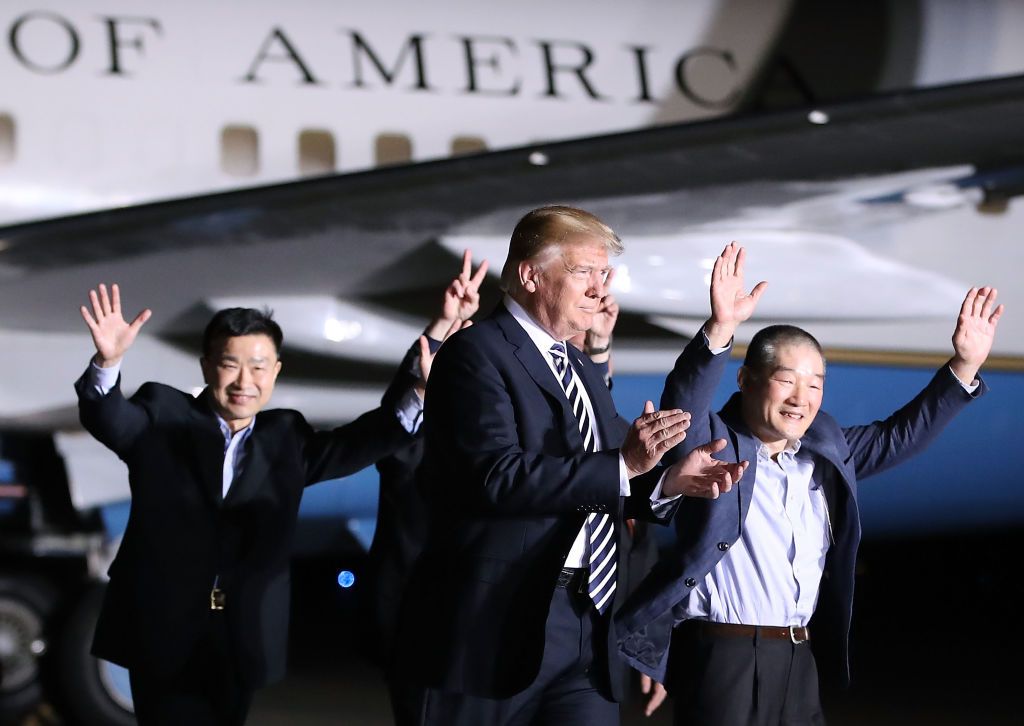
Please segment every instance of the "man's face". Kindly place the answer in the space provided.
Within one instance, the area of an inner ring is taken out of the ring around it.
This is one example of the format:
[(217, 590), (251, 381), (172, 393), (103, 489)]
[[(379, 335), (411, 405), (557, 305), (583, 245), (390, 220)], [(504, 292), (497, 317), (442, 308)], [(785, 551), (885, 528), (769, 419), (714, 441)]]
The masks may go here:
[(600, 238), (587, 235), (578, 235), (570, 238), (552, 253), (550, 257), (522, 264), (527, 280), (523, 306), (537, 322), (557, 340), (565, 340), (590, 329), (602, 298), (606, 293), (605, 283), (609, 270), (607, 249)]
[(226, 421), (233, 432), (245, 428), (270, 399), (281, 365), (272, 339), (264, 333), (224, 338), (211, 352), (209, 357), (201, 358), (201, 365), (215, 411)]
[(775, 370), (759, 372), (740, 368), (739, 383), (742, 396), (744, 420), (753, 433), (774, 453), (782, 451), (788, 443), (802, 438), (819, 411), (823, 395), (824, 377), (824, 364), (821, 356), (813, 346), (801, 344), (780, 347), (777, 353)]

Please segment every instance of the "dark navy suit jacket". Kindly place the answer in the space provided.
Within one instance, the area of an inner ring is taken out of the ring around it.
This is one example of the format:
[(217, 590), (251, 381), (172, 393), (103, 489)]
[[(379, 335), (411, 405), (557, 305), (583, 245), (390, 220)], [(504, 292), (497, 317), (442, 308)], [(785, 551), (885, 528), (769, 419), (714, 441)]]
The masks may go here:
[[(570, 363), (589, 393), (604, 451), (586, 454), (569, 401), (539, 350), (502, 304), (490, 317), (454, 335), (441, 348), (431, 368), (424, 420), (426, 447), (421, 483), (431, 514), (431, 531), (408, 590), (398, 666), (424, 685), (481, 697), (506, 698), (527, 688), (537, 676), (545, 643), (545, 623), (559, 571), (588, 513), (607, 512), (621, 523), (624, 517), (653, 520), (649, 497), (661, 472), (657, 469), (631, 481), (631, 497), (619, 497), (619, 447), (630, 423), (618, 415), (601, 374), (588, 357), (569, 346)], [(614, 696), (619, 697), (622, 664), (610, 648), (609, 678)], [(625, 589), (626, 558), (619, 558), (618, 593)], [(619, 526), (619, 552), (627, 552)], [(609, 646), (614, 644), (614, 627), (609, 628)]]
[[(626, 660), (661, 683), (671, 683), (669, 650), (674, 626), (683, 620), (683, 607), (693, 588), (700, 583), (740, 537), (755, 486), (758, 442), (743, 423), (738, 392), (718, 414), (711, 411), (711, 400), (728, 361), (728, 354), (712, 355), (701, 333), (686, 346), (668, 377), (661, 408), (681, 408), (693, 414), (686, 440), (669, 455), (676, 457), (712, 439), (725, 439), (728, 443), (717, 459), (751, 462), (740, 483), (716, 500), (684, 499), (676, 515), (677, 544), (670, 558), (662, 558), (618, 615), (619, 648)], [(858, 480), (880, 473), (923, 450), (964, 406), (987, 390), (983, 381), (974, 394), (967, 394), (947, 365), (942, 367), (915, 398), (883, 421), (844, 428), (822, 410), (801, 440), (802, 448), (826, 460), (830, 466), (816, 468), (814, 476), (824, 489), (835, 541), (828, 551), (816, 612), (812, 620), (814, 650), (829, 654), (822, 666), (845, 682), (849, 676), (847, 650), (854, 589), (854, 567), (861, 531), (857, 499)]]

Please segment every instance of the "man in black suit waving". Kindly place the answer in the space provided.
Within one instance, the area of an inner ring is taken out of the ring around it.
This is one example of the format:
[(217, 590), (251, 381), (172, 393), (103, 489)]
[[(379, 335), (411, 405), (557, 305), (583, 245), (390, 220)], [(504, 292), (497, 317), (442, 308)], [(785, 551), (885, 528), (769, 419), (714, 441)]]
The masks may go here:
[(127, 463), (132, 495), (131, 511), (121, 547), (110, 569), (110, 582), (95, 636), (93, 654), (128, 667), (139, 724), (224, 726), (244, 723), (254, 689), (284, 676), (290, 591), (289, 558), (301, 494), (306, 485), (356, 472), (409, 442), (422, 407), (410, 376), (400, 374), (389, 390), (385, 405), (336, 430), (316, 432), (296, 410), (265, 410), (280, 369), (281, 329), (267, 313), (243, 307), (217, 312), (204, 332), (201, 366), (207, 387), (196, 397), (158, 383), (146, 383), (128, 400), (119, 391), (119, 365), (151, 311), (143, 311), (129, 325), (122, 316), (119, 289), (90, 291), (91, 309), (80, 309), (98, 351), (76, 386), (83, 426)]
[(713, 496), (742, 474), (743, 464), (724, 465), (711, 459), (712, 446), (703, 447), (670, 469), (655, 469), (663, 453), (684, 438), (689, 415), (679, 410), (654, 411), (652, 405), (631, 425), (617, 414), (604, 381), (589, 358), (564, 341), (589, 329), (607, 291), (608, 257), (623, 249), (616, 234), (592, 214), (569, 207), (546, 207), (527, 213), (514, 230), (502, 277), (506, 297), (490, 317), (453, 335), (440, 350), (432, 367), (427, 404), (423, 490), (433, 513), (428, 541), (408, 589), (401, 661), (428, 688), (421, 720), (430, 724), (617, 724), (621, 664), (610, 652), (615, 640), (611, 618), (627, 559), (619, 557), (624, 518), (666, 521), (678, 495)]

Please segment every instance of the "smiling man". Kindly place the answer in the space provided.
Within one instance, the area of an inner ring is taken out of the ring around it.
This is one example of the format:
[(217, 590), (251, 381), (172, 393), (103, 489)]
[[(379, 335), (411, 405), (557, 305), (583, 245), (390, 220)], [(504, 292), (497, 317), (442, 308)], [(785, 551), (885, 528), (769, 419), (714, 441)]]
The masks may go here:
[(97, 351), (85, 374), (76, 382), (82, 425), (127, 464), (132, 497), (129, 519), (120, 549), (109, 571), (110, 581), (94, 639), (93, 654), (129, 668), (137, 721), (143, 726), (224, 726), (244, 723), (254, 689), (284, 676), (290, 591), (289, 559), (303, 487), (356, 472), (410, 442), (422, 409), (407, 360), (385, 396), (385, 405), (333, 431), (314, 431), (298, 411), (265, 409), (280, 371), (281, 329), (268, 313), (243, 307), (220, 310), (205, 329), (201, 365), (207, 387), (196, 397), (157, 383), (146, 383), (128, 400), (120, 393), (120, 362), (151, 314), (144, 310), (129, 324), (122, 316), (119, 288), (100, 286), (82, 312)]
[[(686, 499), (676, 516), (678, 543), (671, 556), (661, 561), (619, 615), (620, 651), (640, 670), (666, 686), (675, 698), (675, 724), (690, 726), (769, 726), (822, 724), (816, 656), (847, 680), (847, 645), (853, 599), (854, 567), (860, 534), (857, 494), (858, 481), (892, 467), (924, 449), (954, 416), (987, 389), (976, 374), (989, 355), (1002, 306), (995, 306), (996, 290), (973, 287), (963, 302), (953, 336), (953, 356), (915, 398), (883, 421), (844, 428), (820, 409), (827, 370), (820, 345), (809, 333), (788, 324), (764, 328), (752, 338), (738, 376), (739, 390), (719, 413), (711, 410), (711, 400), (724, 370), (736, 327), (751, 316), (767, 283), (744, 292), (744, 250), (730, 243), (716, 261), (711, 280), (711, 317), (683, 351), (666, 383), (662, 405), (686, 407), (693, 413), (689, 439), (726, 438), (730, 443), (718, 456), (727, 460), (752, 462), (742, 482), (714, 502)], [(688, 441), (665, 459), (686, 453)]]
[(584, 210), (558, 206), (532, 210), (514, 229), (501, 279), (507, 297), (489, 317), (452, 336), (437, 353), (428, 385), (422, 489), (433, 516), (426, 546), (407, 589), (406, 622), (397, 665), (428, 690), (419, 722), (441, 726), (549, 723), (609, 726), (617, 724), (623, 665), (614, 653), (615, 634), (611, 618), (625, 584), (624, 518), (666, 522), (679, 496), (717, 496), (742, 474), (743, 464), (724, 465), (711, 459), (712, 446), (697, 448), (673, 467), (655, 468), (664, 453), (684, 438), (689, 415), (680, 410), (653, 411), (653, 404), (631, 425), (617, 414), (602, 374), (588, 357), (565, 341), (586, 332), (586, 348), (600, 350), (609, 344), (592, 327), (606, 297), (610, 255), (621, 252), (622, 242), (608, 226)]

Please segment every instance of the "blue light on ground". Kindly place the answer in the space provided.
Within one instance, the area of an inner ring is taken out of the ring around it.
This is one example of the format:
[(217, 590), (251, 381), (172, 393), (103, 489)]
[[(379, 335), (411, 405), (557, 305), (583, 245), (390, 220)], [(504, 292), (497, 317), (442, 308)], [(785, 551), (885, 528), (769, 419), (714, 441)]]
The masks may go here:
[(338, 585), (343, 588), (350, 588), (355, 582), (355, 574), (347, 570), (343, 570), (339, 572), (337, 579)]

